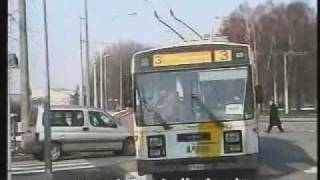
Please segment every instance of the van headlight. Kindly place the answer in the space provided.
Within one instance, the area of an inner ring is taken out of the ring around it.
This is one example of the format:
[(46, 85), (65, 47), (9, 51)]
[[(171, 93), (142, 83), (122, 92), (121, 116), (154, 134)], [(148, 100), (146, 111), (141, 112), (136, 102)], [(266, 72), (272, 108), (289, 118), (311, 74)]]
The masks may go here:
[(225, 153), (232, 153), (241, 152), (243, 151), (242, 146), (242, 140), (241, 131), (239, 130), (234, 130), (230, 131), (225, 131), (224, 134), (224, 149)]
[(148, 148), (148, 156), (151, 157), (165, 157), (166, 155), (165, 146), (165, 140), (164, 135), (159, 135), (155, 136), (147, 136)]

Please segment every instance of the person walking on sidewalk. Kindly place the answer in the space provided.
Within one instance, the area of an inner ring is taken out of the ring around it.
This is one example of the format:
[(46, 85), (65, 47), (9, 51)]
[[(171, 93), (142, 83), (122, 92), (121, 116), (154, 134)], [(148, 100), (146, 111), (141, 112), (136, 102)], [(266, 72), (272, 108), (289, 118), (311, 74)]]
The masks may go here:
[(280, 132), (284, 132), (283, 128), (282, 128), (280, 119), (278, 111), (278, 108), (276, 104), (272, 101), (270, 101), (270, 106), (271, 104), (269, 118), (270, 118), (269, 121), (269, 126), (266, 132), (269, 133), (270, 133), (271, 130), (273, 126), (277, 126), (280, 131)]

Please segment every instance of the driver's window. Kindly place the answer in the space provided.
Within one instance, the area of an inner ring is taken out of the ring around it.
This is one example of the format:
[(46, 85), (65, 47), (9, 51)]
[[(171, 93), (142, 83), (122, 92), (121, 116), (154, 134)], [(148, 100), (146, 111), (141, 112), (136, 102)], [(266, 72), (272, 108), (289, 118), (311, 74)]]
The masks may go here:
[(89, 111), (89, 120), (91, 125), (97, 127), (110, 127), (112, 126), (112, 122), (113, 122), (111, 118), (107, 117), (106, 115), (101, 112)]

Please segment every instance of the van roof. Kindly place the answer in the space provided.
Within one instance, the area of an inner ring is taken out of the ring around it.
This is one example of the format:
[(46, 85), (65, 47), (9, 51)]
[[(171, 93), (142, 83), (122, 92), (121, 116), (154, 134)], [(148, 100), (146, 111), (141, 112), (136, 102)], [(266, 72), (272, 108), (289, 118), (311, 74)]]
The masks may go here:
[(51, 105), (50, 108), (52, 110), (60, 110), (64, 109), (73, 110), (88, 110), (99, 111), (103, 111), (105, 110), (93, 107), (88, 106), (72, 105)]

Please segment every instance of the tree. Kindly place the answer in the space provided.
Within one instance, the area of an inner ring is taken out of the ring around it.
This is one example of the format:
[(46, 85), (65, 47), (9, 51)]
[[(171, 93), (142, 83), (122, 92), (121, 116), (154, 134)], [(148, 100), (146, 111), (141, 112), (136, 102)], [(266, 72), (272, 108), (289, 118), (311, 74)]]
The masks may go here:
[[(303, 2), (293, 2), (289, 4), (281, 3), (276, 4), (271, 0), (252, 9), (243, 3), (236, 9), (230, 13), (229, 18), (224, 20), (220, 30), (220, 34), (228, 37), (231, 42), (248, 43), (253, 47), (253, 38), (256, 43), (256, 57), (258, 69), (258, 74), (259, 82), (263, 85), (265, 105), (273, 96), (273, 83), (275, 79), (277, 83), (277, 90), (279, 97), (283, 97), (284, 86), (283, 79), (283, 57), (284, 53), (289, 51), (300, 52), (308, 52), (308, 54), (303, 56), (290, 56), (288, 60), (289, 96), (291, 106), (299, 108), (308, 102), (315, 103), (311, 101), (316, 98), (315, 92), (316, 70), (315, 66), (317, 59), (316, 60), (317, 46), (316, 42), (317, 36), (316, 28), (317, 22), (315, 11)], [(250, 27), (249, 39), (246, 39), (246, 20), (249, 21)], [(283, 104), (283, 98), (280, 98), (280, 104)], [(306, 82), (305, 79), (311, 79)]]
[[(123, 87), (123, 102), (124, 106), (129, 106), (131, 103), (131, 61), (133, 54), (138, 51), (143, 50), (148, 48), (148, 46), (132, 41), (120, 41), (118, 42), (104, 47), (103, 54), (108, 54), (111, 56), (107, 58), (107, 64), (105, 68), (107, 73), (107, 78), (106, 82), (107, 84), (107, 88), (108, 98), (115, 99), (119, 100), (120, 94), (120, 85), (119, 87), (120, 79), (120, 59), (122, 62), (122, 69), (123, 73), (122, 77)], [(101, 74), (98, 68), (97, 73), (97, 77), (98, 91), (100, 88), (100, 80)], [(99, 67), (100, 62), (97, 60), (96, 62)], [(99, 53), (95, 56), (99, 59)]]

